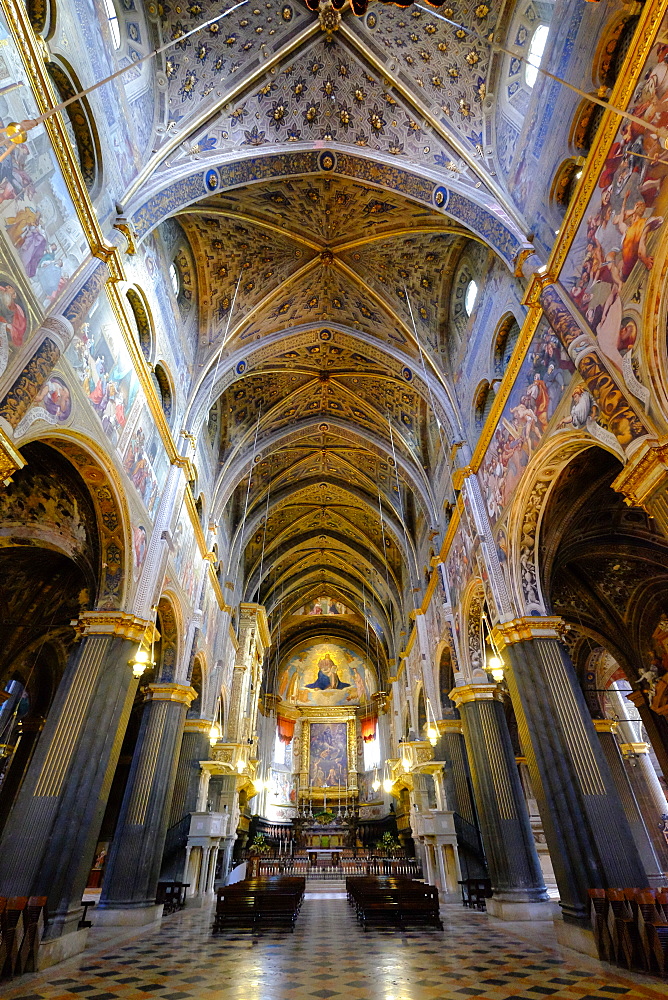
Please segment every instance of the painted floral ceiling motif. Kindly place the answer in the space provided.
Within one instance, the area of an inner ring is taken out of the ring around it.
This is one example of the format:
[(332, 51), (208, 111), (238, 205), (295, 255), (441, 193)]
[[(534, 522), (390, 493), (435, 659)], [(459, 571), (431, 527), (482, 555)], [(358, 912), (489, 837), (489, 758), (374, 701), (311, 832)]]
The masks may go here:
[(413, 231), (425, 228), (446, 233), (457, 229), (451, 221), (430, 209), (412, 202), (396, 192), (380, 191), (370, 185), (335, 176), (321, 175), (280, 179), (229, 191), (200, 203), (195, 207), (203, 212), (209, 207), (215, 208), (228, 217), (240, 217), (278, 227), (296, 237), (314, 242), (320, 247), (333, 249), (390, 232), (406, 229)]

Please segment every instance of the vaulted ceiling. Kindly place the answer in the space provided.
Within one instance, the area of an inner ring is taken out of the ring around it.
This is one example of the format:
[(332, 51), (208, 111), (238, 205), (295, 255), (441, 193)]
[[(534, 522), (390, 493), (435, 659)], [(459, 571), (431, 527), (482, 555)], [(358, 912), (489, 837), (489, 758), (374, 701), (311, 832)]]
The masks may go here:
[[(472, 0), (459, 0), (436, 11), (374, 4), (362, 18), (324, 5), (315, 13), (294, 0), (250, 0), (211, 27), (171, 48), (164, 69), (164, 120), (151, 162), (128, 195), (141, 236), (165, 209), (178, 219), (191, 246), (197, 272), (199, 385), (194, 406), (202, 421), (212, 400), (218, 408), (220, 438), (213, 515), (226, 527), (230, 573), (241, 567), (244, 599), (266, 603), (274, 629), (288, 621), (296, 637), (315, 622), (294, 619), (294, 608), (323, 592), (336, 597), (357, 613), (340, 628), (373, 627), (388, 657), (396, 656), (398, 636), (424, 587), (424, 539), (437, 541), (445, 528), (444, 504), (452, 498), (449, 469), (452, 448), (463, 436), (448, 364), (453, 282), (467, 249), (481, 243), (510, 263), (523, 241), (524, 223), (506, 199), (487, 156), (489, 43), (502, 9)], [(220, 12), (219, 4), (199, 0), (186, 6), (169, 2), (160, 6), (161, 37), (175, 39)]]

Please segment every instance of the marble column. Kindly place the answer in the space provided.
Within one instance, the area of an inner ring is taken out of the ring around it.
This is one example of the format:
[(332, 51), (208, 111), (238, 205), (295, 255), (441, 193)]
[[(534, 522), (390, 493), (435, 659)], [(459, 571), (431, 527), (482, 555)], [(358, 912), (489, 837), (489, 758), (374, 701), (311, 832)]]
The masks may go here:
[(84, 949), (87, 932), (78, 931), (82, 894), (86, 885), (111, 784), (137, 686), (129, 663), (135, 649), (153, 627), (150, 623), (125, 612), (85, 612), (80, 619), (82, 639), (70, 658), (23, 782), (7, 822), (0, 847), (0, 895), (47, 895), (49, 920), (39, 955), (45, 966)]
[(472, 788), (470, 771), (462, 727), (461, 719), (444, 719), (437, 722), (437, 727), (441, 735), (436, 751), (436, 758), (444, 760), (443, 782), (445, 798), (445, 808), (454, 811), (457, 832), (459, 860), (463, 877), (486, 877), (488, 872)]
[(624, 742), (623, 724), (619, 724), (622, 741), (620, 747), (624, 762), (626, 773), (656, 855), (658, 859), (661, 872), (668, 873), (668, 848), (663, 832), (662, 818), (668, 814), (668, 803), (649, 754), (649, 744), (643, 741), (633, 742)]
[(32, 718), (21, 723), (20, 737), (7, 772), (3, 781), (0, 793), (0, 832), (4, 827), (25, 773), (30, 761), (45, 722), (44, 718)]
[(664, 880), (659, 861), (656, 855), (626, 771), (617, 738), (618, 723), (614, 720), (602, 719), (592, 720), (609, 767), (627, 820), (650, 886), (661, 886)]
[(494, 630), (495, 643), (504, 659), (505, 673), (519, 727), (520, 736), (558, 884), (563, 918), (557, 928), (563, 943), (582, 950), (591, 950), (587, 890), (598, 886), (647, 887), (647, 878), (573, 667), (560, 638), (561, 620), (555, 617), (525, 617), (499, 625)]
[(185, 855), (189, 832), (191, 813), (198, 811), (200, 786), (202, 773), (200, 763), (210, 757), (210, 743), (209, 736), (212, 723), (208, 719), (185, 719), (179, 753), (166, 837), (160, 878), (166, 880), (187, 880), (185, 876)]
[(470, 684), (453, 690), (449, 695), (460, 711), (483, 841), (492, 883), (493, 896), (487, 907), (489, 914), (507, 920), (549, 919), (552, 914), (538, 858), (503, 707), (503, 694), (496, 684)]
[(145, 924), (160, 918), (163, 907), (154, 905), (176, 772), (178, 750), (187, 708), (197, 694), (190, 686), (158, 683), (149, 685), (140, 730), (117, 826), (107, 861), (100, 900), (94, 915), (95, 925)]

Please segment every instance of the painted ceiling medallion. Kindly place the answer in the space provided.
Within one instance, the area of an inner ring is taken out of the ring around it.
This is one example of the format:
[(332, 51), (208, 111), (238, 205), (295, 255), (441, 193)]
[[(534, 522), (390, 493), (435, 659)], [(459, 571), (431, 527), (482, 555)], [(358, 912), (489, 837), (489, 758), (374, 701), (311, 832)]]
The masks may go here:
[[(330, 32), (338, 28), (338, 21), (335, 17), (336, 13), (344, 8), (347, 0), (328, 0), (327, 4), (320, 7), (320, 0), (304, 0), (308, 8), (314, 12), (320, 10), (320, 19), (323, 30)], [(351, 0), (351, 8), (358, 17), (366, 14), (369, 4), (369, 0)], [(404, 8), (410, 7), (415, 0), (378, 0), (378, 2), (388, 5)], [(431, 7), (440, 7), (446, 1), (435, 2), (431, 0), (425, 0)]]

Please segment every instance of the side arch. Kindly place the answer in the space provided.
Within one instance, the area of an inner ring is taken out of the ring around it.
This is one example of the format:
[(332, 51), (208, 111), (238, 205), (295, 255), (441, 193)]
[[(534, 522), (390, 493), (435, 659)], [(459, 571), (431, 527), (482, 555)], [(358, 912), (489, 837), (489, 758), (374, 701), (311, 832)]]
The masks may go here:
[(20, 442), (20, 447), (33, 440), (51, 446), (71, 462), (88, 487), (96, 512), (100, 540), (101, 558), (100, 581), (96, 606), (97, 610), (110, 610), (125, 609), (129, 600), (132, 577), (131, 561), (132, 555), (130, 515), (122, 481), (117, 471), (111, 464), (108, 457), (96, 443), (87, 437), (72, 431), (55, 434), (36, 435)]
[[(575, 431), (556, 435), (536, 455), (533, 461), (529, 464), (512, 500), (506, 525), (509, 550), (508, 555), (508, 586), (512, 600), (519, 615), (547, 615), (547, 606), (541, 582), (538, 555), (542, 520), (554, 487), (561, 474), (577, 455), (592, 448), (603, 448), (601, 444), (585, 432)], [(620, 458), (614, 450), (605, 448), (616, 458)]]

